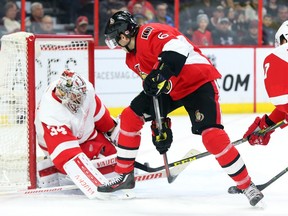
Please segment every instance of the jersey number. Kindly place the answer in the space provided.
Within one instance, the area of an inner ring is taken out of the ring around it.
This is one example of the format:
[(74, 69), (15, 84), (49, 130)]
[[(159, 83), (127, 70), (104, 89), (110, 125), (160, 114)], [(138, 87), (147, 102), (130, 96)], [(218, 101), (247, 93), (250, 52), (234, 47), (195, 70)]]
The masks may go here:
[(268, 70), (270, 66), (270, 63), (266, 63), (264, 66), (264, 79), (266, 79), (267, 78)]
[(47, 127), (50, 131), (50, 135), (53, 136), (58, 135), (60, 133), (64, 135), (68, 134), (67, 133), (66, 129), (64, 127), (60, 126), (47, 126)]

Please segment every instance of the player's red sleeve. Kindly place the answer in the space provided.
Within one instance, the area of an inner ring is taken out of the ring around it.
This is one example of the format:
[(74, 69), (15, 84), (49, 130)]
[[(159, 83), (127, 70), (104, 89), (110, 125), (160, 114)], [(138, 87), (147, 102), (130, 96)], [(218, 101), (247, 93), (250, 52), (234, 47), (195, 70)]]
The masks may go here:
[(77, 137), (74, 136), (72, 132), (66, 125), (60, 126), (53, 126), (47, 125), (44, 123), (42, 123), (43, 128), (44, 132), (44, 136), (43, 137), (45, 141), (49, 155), (55, 166), (60, 172), (65, 173), (63, 167), (65, 163), (78, 154), (82, 152)]
[(287, 114), (281, 111), (276, 108), (275, 108), (268, 117), (269, 117), (269, 119), (275, 123), (277, 123), (285, 119), (286, 115)]
[(106, 132), (107, 132), (115, 126), (115, 124), (111, 116), (109, 111), (96, 94), (95, 98), (96, 102), (96, 108), (94, 116), (95, 127), (97, 131)]

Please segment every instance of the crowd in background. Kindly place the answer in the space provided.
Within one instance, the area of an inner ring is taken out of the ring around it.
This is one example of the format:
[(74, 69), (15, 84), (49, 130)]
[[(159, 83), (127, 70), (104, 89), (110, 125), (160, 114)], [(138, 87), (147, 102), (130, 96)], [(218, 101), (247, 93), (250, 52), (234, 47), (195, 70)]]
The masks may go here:
[[(108, 18), (114, 13), (120, 10), (127, 10), (131, 12), (139, 24), (152, 22), (163, 23), (174, 26), (174, 0), (165, 1), (151, 0), (99, 0), (99, 31), (94, 30), (94, 1), (88, 0), (38, 0), (36, 1), (26, 1), (26, 18), (25, 23), (26, 31), (38, 34), (98, 34), (99, 38), (99, 45), (104, 45), (103, 36), (103, 32)], [(258, 5), (258, 0), (184, 0), (180, 0), (179, 11), (179, 26), (175, 26), (197, 45), (201, 46), (226, 45), (255, 45), (259, 44)], [(274, 36), (276, 31), (283, 21), (288, 20), (288, 0), (263, 0), (263, 8), (262, 13), (263, 17), (262, 34), (262, 45), (274, 45)], [(20, 13), (21, 1), (0, 0), (0, 14), (2, 18), (0, 21), (0, 36), (15, 32), (20, 31)]]

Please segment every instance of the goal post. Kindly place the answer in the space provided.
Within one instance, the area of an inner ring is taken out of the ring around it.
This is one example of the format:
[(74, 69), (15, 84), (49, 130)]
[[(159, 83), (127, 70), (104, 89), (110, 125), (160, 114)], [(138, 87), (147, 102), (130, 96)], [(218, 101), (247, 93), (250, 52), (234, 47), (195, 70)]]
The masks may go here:
[(94, 41), (92, 36), (70, 35), (35, 35), (31, 33), (23, 32), (19, 32), (7, 35), (4, 35), (1, 39), (0, 64), (0, 190), (24, 189), (37, 187), (36, 170), (37, 155), (40, 151), (37, 147), (37, 143), (34, 124), (36, 106), (47, 86), (56, 79), (66, 69), (72, 70), (82, 75), (94, 84)]

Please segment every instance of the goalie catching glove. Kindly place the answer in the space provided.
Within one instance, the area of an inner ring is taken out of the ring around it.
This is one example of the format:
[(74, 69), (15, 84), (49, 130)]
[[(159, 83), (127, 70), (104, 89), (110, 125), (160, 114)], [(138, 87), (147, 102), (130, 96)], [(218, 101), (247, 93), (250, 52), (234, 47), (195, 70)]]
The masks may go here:
[(167, 117), (168, 118), (163, 119), (162, 122), (162, 132), (160, 135), (159, 130), (155, 121), (152, 121), (151, 127), (152, 135), (152, 141), (156, 148), (159, 153), (162, 154), (166, 153), (171, 146), (173, 140), (173, 136), (171, 128), (171, 119)]
[(252, 145), (267, 145), (269, 142), (271, 134), (276, 130), (274, 130), (270, 131), (264, 134), (259, 134), (258, 132), (267, 128), (270, 126), (272, 126), (276, 124), (271, 120), (269, 118), (266, 114), (262, 117), (263, 118), (257, 117), (244, 135), (243, 138), (248, 138), (248, 142)]

